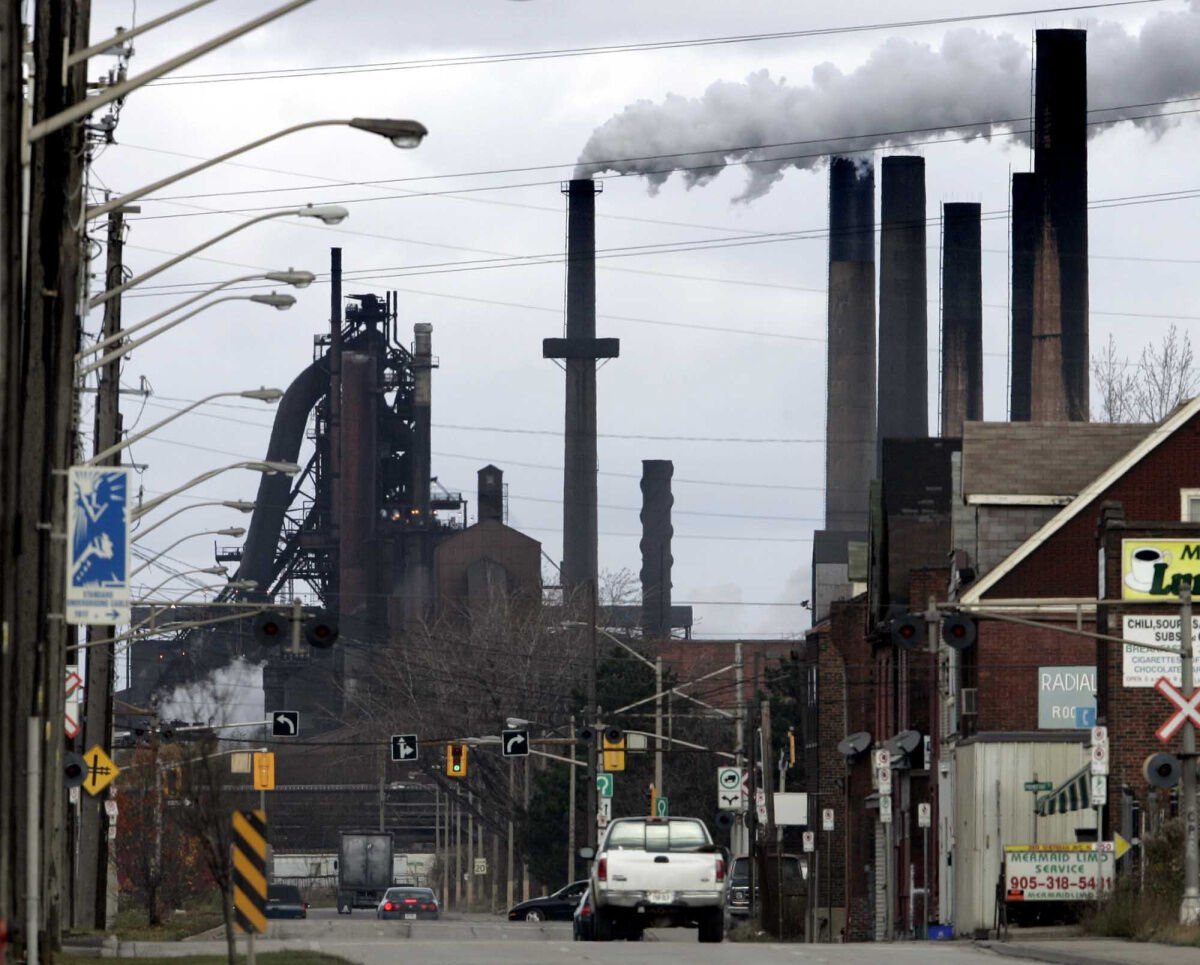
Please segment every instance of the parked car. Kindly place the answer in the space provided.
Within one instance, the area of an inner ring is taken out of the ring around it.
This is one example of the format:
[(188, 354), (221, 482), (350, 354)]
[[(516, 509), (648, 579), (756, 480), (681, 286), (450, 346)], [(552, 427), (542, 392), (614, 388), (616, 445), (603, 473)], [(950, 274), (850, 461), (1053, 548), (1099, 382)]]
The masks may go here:
[(268, 885), (265, 916), (270, 919), (305, 919), (307, 915), (308, 904), (303, 901), (298, 887), (294, 885), (280, 884)]
[(388, 888), (377, 906), (377, 918), (382, 919), (413, 920), (437, 920), (440, 916), (440, 906), (434, 890), (424, 887), (403, 886)]
[[(726, 927), (731, 928), (748, 921), (750, 916), (750, 862), (748, 856), (742, 855), (733, 859), (726, 904)], [(781, 867), (783, 894), (788, 896), (806, 885), (808, 871), (807, 863), (801, 856), (793, 854), (784, 854)]]
[(513, 906), (508, 913), (508, 920), (522, 920), (535, 922), (550, 920), (570, 921), (588, 885), (587, 879), (570, 883), (549, 896), (530, 899)]

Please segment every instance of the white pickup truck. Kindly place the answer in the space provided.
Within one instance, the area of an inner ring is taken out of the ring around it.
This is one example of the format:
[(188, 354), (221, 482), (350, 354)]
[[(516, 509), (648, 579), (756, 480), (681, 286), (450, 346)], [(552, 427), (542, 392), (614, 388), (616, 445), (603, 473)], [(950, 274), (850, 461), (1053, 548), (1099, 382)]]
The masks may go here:
[(700, 942), (721, 942), (724, 934), (724, 907), (727, 883), (726, 859), (723, 850), (715, 845), (704, 822), (694, 818), (635, 817), (615, 819), (609, 826), (593, 859), (590, 881), (595, 940), (605, 941), (617, 936), (640, 938), (644, 927), (698, 927)]

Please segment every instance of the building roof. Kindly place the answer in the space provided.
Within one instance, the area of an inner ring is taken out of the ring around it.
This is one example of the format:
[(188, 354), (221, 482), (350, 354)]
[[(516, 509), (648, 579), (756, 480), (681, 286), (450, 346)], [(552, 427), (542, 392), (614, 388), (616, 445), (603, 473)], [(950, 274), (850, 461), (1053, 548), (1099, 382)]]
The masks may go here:
[(1015, 423), (967, 422), (962, 429), (963, 497), (991, 495), (1075, 496), (1106, 469), (1146, 438), (1153, 428), (1153, 424), (1019, 422)]
[[(1130, 450), (1110, 465), (1079, 491), (1077, 495), (1001, 563), (963, 593), (960, 599), (965, 604), (978, 603), (986, 593), (1024, 561), (1039, 547), (1107, 490), (1128, 471), (1200, 413), (1200, 395), (1179, 406), (1169, 417), (1156, 425), (1147, 425), (1140, 441)], [(1062, 447), (1062, 440), (1052, 445), (1048, 439), (1038, 462), (1057, 466), (1059, 459), (1046, 457), (1047, 452), (1057, 453)]]

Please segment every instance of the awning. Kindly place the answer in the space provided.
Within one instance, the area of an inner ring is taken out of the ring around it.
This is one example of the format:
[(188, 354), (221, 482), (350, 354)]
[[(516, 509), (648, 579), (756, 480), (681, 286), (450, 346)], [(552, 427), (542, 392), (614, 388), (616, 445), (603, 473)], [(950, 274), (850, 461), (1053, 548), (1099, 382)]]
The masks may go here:
[(1063, 814), (1091, 807), (1091, 766), (1089, 761), (1082, 769), (1049, 793), (1036, 799), (1035, 813), (1040, 816)]

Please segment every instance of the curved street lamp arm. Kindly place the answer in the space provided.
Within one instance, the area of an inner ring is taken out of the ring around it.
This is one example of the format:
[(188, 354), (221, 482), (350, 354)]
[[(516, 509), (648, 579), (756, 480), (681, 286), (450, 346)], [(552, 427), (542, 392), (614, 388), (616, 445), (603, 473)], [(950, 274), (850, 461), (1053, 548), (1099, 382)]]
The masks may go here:
[(130, 544), (135, 543), (172, 519), (185, 512), (198, 508), (217, 506), (240, 509), (244, 512), (251, 511), (255, 505), (251, 502), (247, 502), (243, 506), (239, 506), (234, 502), (223, 500), (212, 500), (183, 506), (164, 517), (145, 529), (136, 532), (131, 535)]
[(88, 346), (76, 353), (74, 361), (79, 362), (89, 355), (95, 354), (122, 340), (167, 316), (231, 285), (264, 278), (264, 274), (260, 272), (255, 274), (240, 276), (220, 283), (148, 318), (123, 329)]
[(117, 452), (126, 448), (178, 418), (215, 399), (227, 397), (241, 396), (239, 391), (217, 393), (201, 399), (175, 412), (171, 415), (155, 424), (93, 456), (82, 465), (88, 466), (95, 465)]
[(247, 299), (248, 296), (229, 295), (216, 299), (172, 320), (142, 338), (128, 341), (78, 370), (75, 376), (80, 379), (131, 352), (157, 336), (162, 334), (201, 312), (222, 302)]
[(214, 1), (212, 0), (193, 0), (193, 2), (135, 27), (125, 30), (119, 28), (117, 33), (106, 39), (85, 49), (74, 52), (67, 57), (65, 66), (69, 68), (109, 49), (114, 46), (195, 10)]
[(284, 210), (269, 212), (244, 221), (225, 231), (149, 270), (124, 282), (120, 285), (92, 297), (87, 304), (89, 309), (97, 307), (127, 290), (149, 279), (235, 233), (260, 222), (279, 217), (293, 215), (302, 210), (293, 208)]
[(221, 530), (209, 530), (185, 535), (155, 554), (129, 573), (129, 578), (131, 579), (138, 574), (152, 565), (180, 544), (191, 539), (209, 535), (216, 535), (220, 534)]
[(281, 130), (207, 160), (198, 163), (189, 168), (95, 206), (89, 206), (86, 212), (86, 220), (93, 220), (102, 216), (117, 208), (141, 198), (159, 189), (270, 142), (301, 130), (323, 126), (346, 126), (352, 122), (348, 119), (337, 119), (304, 122)]
[(311, 0), (291, 0), (285, 4), (160, 64), (141, 74), (108, 88), (104, 92), (79, 102), (68, 108), (33, 125), (24, 132), (26, 146), (45, 136), (89, 115), (102, 106), (125, 97), (134, 90), (169, 73), (177, 68), (188, 64), (207, 53), (313, 1)]

